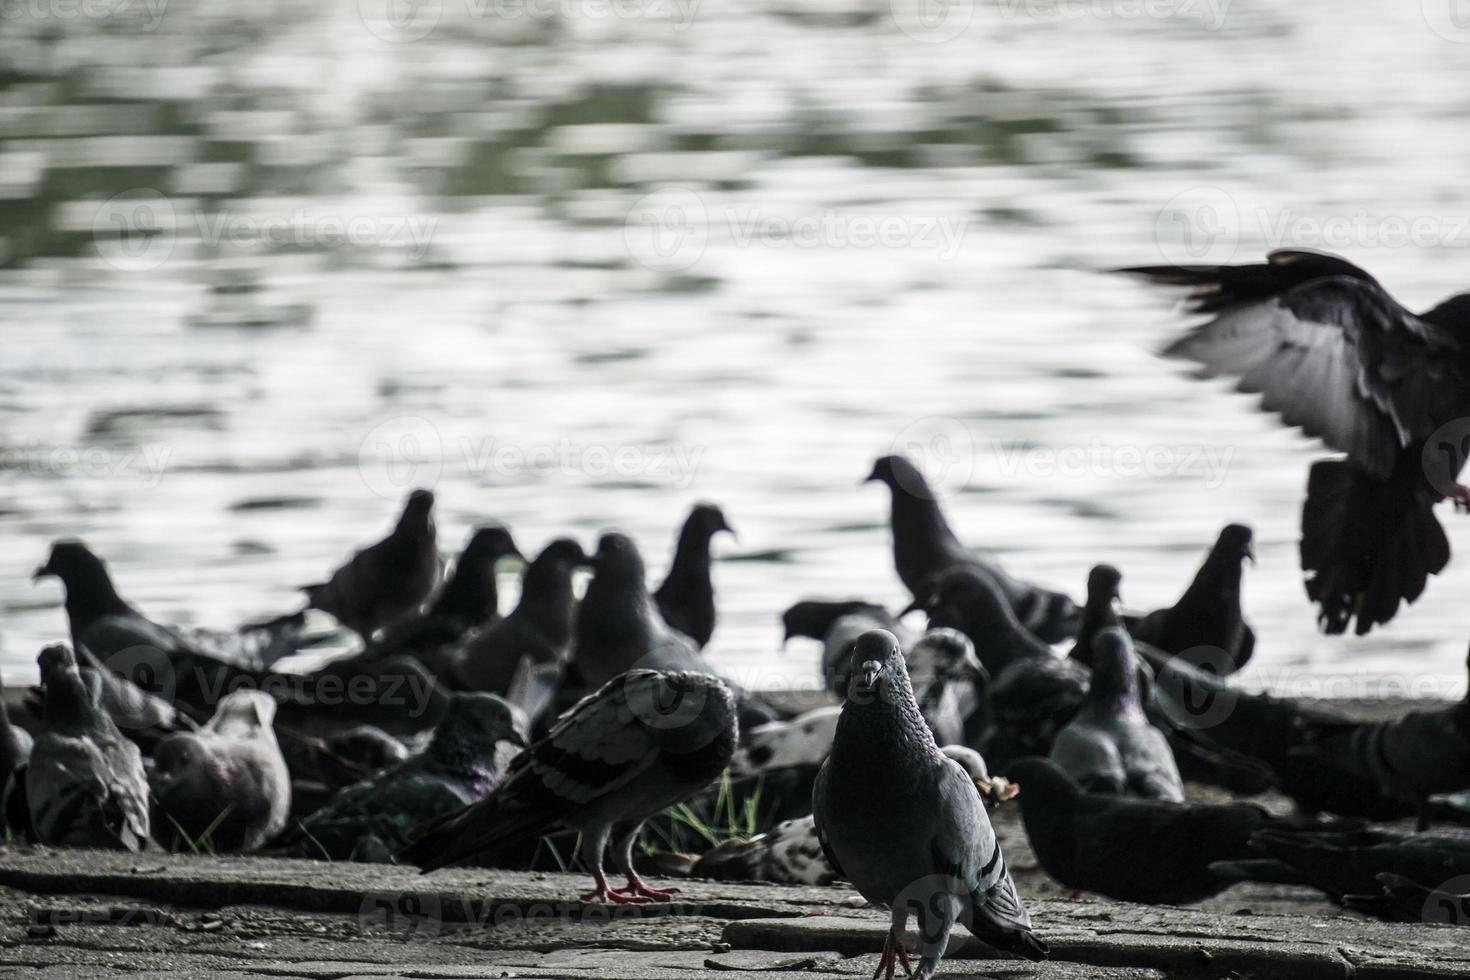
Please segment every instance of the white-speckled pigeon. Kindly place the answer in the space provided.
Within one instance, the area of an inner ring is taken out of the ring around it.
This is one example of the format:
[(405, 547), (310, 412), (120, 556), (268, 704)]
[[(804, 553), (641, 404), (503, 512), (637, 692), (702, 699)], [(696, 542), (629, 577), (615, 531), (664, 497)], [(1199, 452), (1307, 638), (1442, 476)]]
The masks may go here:
[(896, 637), (882, 630), (865, 633), (854, 646), (852, 680), (831, 754), (818, 777), (813, 794), (815, 825), (829, 859), (840, 875), (850, 881), (869, 902), (892, 908), (891, 929), (879, 967), (892, 977), (896, 958), (908, 966), (902, 938), (908, 915), (916, 913), (920, 937), (920, 980), (932, 977), (947, 946), (953, 924), (960, 922), (993, 947), (1035, 960), (1047, 957), (1048, 947), (1032, 934), (1030, 919), (1020, 901), (976, 786), (964, 768), (941, 753), (919, 712)]
[[(672, 891), (648, 887), (633, 868), (633, 847), (643, 823), (652, 816), (699, 793), (720, 776), (730, 761), (738, 737), (735, 698), (726, 683), (708, 674), (637, 670), (615, 677), (561, 716), (549, 732), (514, 760), (501, 787), (483, 801), (432, 823), (402, 856), (427, 872), (449, 865), (494, 862), (507, 845), (540, 835), (559, 825), (581, 831), (580, 861), (593, 872), (596, 889), (585, 897), (619, 903), (667, 897)], [(610, 888), (603, 869), (605, 851), (629, 883), (623, 890)]]
[(871, 629), (885, 629), (894, 634), (905, 650), (917, 641), (919, 634), (879, 605), (861, 600), (829, 600), (807, 599), (796, 603), (783, 612), (784, 642), (789, 642), (794, 636), (819, 640), (823, 643), (822, 672), (826, 688), (838, 697), (845, 697), (848, 686), (851, 648), (857, 637)]

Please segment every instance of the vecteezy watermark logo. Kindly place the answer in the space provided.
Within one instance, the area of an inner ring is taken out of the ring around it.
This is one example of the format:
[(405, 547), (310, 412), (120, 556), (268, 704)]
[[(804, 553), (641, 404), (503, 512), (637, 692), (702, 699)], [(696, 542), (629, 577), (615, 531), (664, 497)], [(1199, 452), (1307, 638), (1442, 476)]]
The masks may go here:
[(361, 20), (370, 33), (383, 40), (393, 43), (403, 43), (419, 40), (431, 33), (438, 24), (443, 14), (443, 0), (357, 0), (358, 13)]
[(629, 253), (639, 264), (655, 271), (669, 273), (683, 271), (693, 266), (703, 256), (708, 240), (708, 214), (702, 198), (692, 190), (681, 188), (666, 188), (643, 196), (630, 208), (624, 226), (624, 240)]
[(157, 487), (165, 474), (172, 454), (172, 447), (166, 444), (147, 444), (128, 449), (114, 449), (100, 446), (80, 447), (57, 446), (33, 442), (0, 448), (0, 472), (16, 472), (39, 476), (122, 480), (137, 479), (147, 490)]
[(153, 32), (162, 21), (169, 0), (0, 0), (0, 23), (9, 20), (24, 20), (32, 24), (49, 20), (68, 21), (79, 19), (137, 24), (142, 32)]
[[(659, 730), (679, 730), (689, 736), (679, 751), (690, 751), (700, 747), (699, 740), (706, 744), (721, 732), (709, 722), (700, 723), (712, 689), (704, 683), (687, 681), (681, 675), (628, 673), (623, 683), (622, 693), (633, 716), (647, 728)], [(686, 651), (682, 643), (670, 642), (648, 652), (636, 662), (633, 669), (648, 668), (659, 670), (673, 659), (684, 656)]]
[(890, 0), (890, 11), (895, 23), (903, 33), (914, 40), (924, 43), (943, 43), (957, 38), (968, 28), (974, 17), (974, 0)]
[(1437, 493), (1454, 500), (1456, 509), (1470, 508), (1470, 501), (1460, 489), (1458, 478), (1470, 455), (1470, 418), (1458, 417), (1437, 428), (1424, 442), (1421, 461), (1426, 479)]
[(1470, 44), (1470, 0), (1421, 0), (1421, 10), (1425, 21), (1434, 33), (1444, 39), (1457, 44)]
[(996, 440), (991, 444), (1000, 475), (1011, 479), (1020, 475), (1036, 479), (1080, 479), (1090, 477), (1129, 479), (1179, 477), (1198, 479), (1209, 489), (1217, 489), (1224, 483), (1235, 450), (1234, 446), (1194, 445), (1113, 445), (1095, 439), (1088, 443), (1057, 447), (1032, 445), (1017, 441)]
[(1165, 714), (1179, 727), (1197, 730), (1209, 729), (1220, 725), (1230, 717), (1238, 703), (1239, 693), (1223, 679), (1237, 668), (1227, 652), (1218, 647), (1203, 645), (1184, 650), (1173, 657), (1155, 679), (1156, 689)]
[(1176, 194), (1160, 210), (1155, 218), (1154, 236), (1161, 255), (1169, 263), (1179, 266), (1228, 263), (1233, 257), (1239, 241), (1240, 213), (1234, 200), (1227, 192), (1215, 187), (1197, 187)]
[(1461, 875), (1450, 879), (1431, 889), (1426, 889), (1427, 893), (1421, 914), (1421, 920), (1426, 923), (1443, 924), (1458, 926), (1470, 925), (1470, 876)]
[(359, 471), (366, 485), (378, 496), (392, 500), (400, 499), (408, 489), (415, 487), (433, 488), (442, 473), (444, 449), (439, 430), (426, 419), (416, 416), (401, 416), (384, 421), (368, 432), (359, 448)]
[(136, 188), (119, 193), (100, 205), (93, 219), (93, 239), (98, 254), (107, 264), (125, 272), (145, 272), (158, 268), (171, 257), (175, 245), (177, 216), (171, 201), (164, 195), (152, 188)]
[(909, 423), (894, 440), (891, 447), (893, 453), (907, 458), (918, 470), (924, 481), (919, 486), (906, 486), (912, 481), (905, 470), (895, 476), (909, 493), (935, 500), (946, 498), (963, 489), (973, 476), (975, 461), (974, 443), (968, 427), (958, 419), (946, 416), (926, 416)]
[(440, 898), (433, 893), (401, 892), (397, 893), (370, 893), (365, 896), (358, 913), (358, 928), (386, 931), (403, 938), (427, 939), (437, 936), (441, 930), (443, 920)]
[(1047, 22), (1070, 21), (1086, 19), (1125, 21), (1186, 19), (1198, 21), (1208, 31), (1217, 31), (1223, 26), (1231, 0), (998, 0), (1002, 15), (1008, 19), (1023, 19)]
[[(103, 661), (107, 674), (123, 679), (122, 695), (115, 697), (109, 707), (115, 721), (121, 729), (147, 729), (166, 720), (159, 714), (173, 704), (177, 686), (177, 675), (171, 659), (161, 649), (147, 645), (137, 645), (115, 652)], [(160, 700), (151, 701), (149, 695)]]

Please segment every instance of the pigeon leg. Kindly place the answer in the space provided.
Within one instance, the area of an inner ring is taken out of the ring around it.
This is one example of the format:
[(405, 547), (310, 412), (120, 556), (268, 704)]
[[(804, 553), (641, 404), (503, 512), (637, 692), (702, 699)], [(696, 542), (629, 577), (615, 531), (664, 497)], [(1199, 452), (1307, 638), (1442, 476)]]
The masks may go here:
[[(645, 897), (625, 894), (610, 887), (603, 870), (603, 856), (611, 830), (610, 826), (602, 825), (584, 830), (579, 856), (585, 866), (592, 867), (596, 889), (581, 896), (583, 901), (604, 901), (614, 904), (641, 904), (650, 900)], [(620, 859), (614, 854), (614, 861)]]
[(615, 894), (651, 900), (667, 898), (677, 893), (678, 889), (658, 889), (647, 885), (637, 873), (634, 867), (632, 855), (633, 846), (642, 827), (642, 821), (631, 825), (616, 828), (610, 855), (616, 869), (626, 875), (628, 883), (627, 887), (613, 890)]
[(884, 975), (886, 980), (894, 980), (896, 967), (901, 962), (906, 976), (912, 976), (912, 971), (902, 939), (890, 928), (876, 971), (873, 976), (873, 980), (877, 980), (880, 974)]

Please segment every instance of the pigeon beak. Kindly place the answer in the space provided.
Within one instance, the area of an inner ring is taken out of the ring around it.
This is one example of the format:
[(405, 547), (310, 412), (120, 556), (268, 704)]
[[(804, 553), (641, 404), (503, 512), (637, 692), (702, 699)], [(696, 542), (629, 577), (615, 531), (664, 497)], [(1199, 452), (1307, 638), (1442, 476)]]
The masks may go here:
[(1245, 558), (1254, 566), (1257, 562), (1255, 550), (1253, 545), (1248, 545), (1245, 550)]
[(865, 661), (860, 668), (860, 675), (865, 688), (870, 689), (874, 687), (878, 677), (882, 670), (882, 665), (876, 661)]
[(977, 683), (986, 683), (989, 679), (988, 671), (977, 657), (971, 656), (962, 661), (961, 668), (961, 678), (970, 680)]
[(40, 566), (35, 569), (32, 576), (32, 583), (38, 582), (43, 578), (56, 575), (48, 563)]

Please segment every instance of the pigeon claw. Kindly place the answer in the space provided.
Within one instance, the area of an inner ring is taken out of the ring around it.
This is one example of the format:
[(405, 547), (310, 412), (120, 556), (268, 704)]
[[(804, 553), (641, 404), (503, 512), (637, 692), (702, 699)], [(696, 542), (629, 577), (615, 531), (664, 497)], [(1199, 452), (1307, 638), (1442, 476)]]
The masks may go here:
[(894, 980), (896, 967), (901, 963), (905, 976), (912, 976), (912, 969), (901, 938), (890, 929), (885, 941), (885, 945), (876, 970), (873, 976), (873, 980), (878, 980), (879, 975), (884, 975), (886, 980)]
[(643, 904), (650, 901), (650, 897), (634, 894), (626, 894), (633, 889), (612, 889), (603, 875), (599, 873), (595, 877), (596, 888), (592, 891), (583, 894), (580, 899), (585, 902), (599, 901), (614, 904)]
[(660, 889), (649, 886), (635, 873), (630, 872), (628, 876), (628, 884), (625, 888), (611, 890), (611, 894), (629, 897), (633, 900), (645, 901), (666, 899), (680, 892), (677, 888)]

